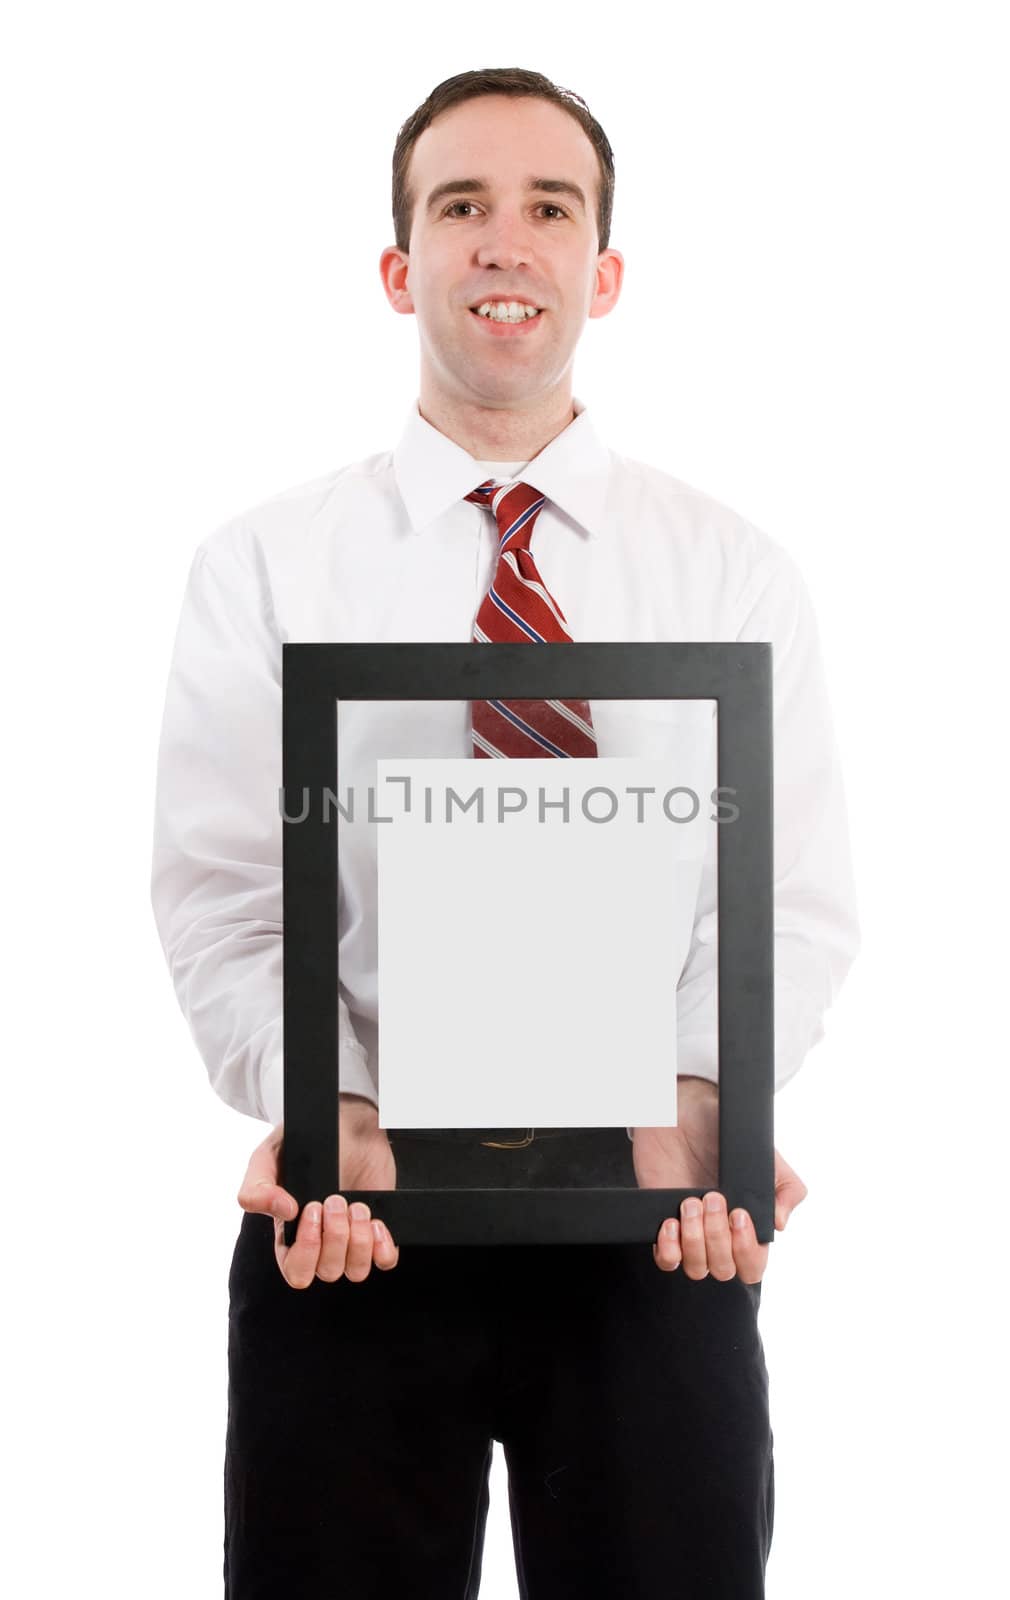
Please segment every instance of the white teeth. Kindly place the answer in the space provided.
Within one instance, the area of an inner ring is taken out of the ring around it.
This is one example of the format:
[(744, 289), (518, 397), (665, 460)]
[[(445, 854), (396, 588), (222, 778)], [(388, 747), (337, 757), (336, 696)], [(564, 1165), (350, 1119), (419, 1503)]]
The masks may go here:
[(520, 322), (531, 318), (539, 313), (537, 308), (517, 302), (488, 301), (481, 304), (477, 309), (478, 314), (492, 320), (515, 322)]

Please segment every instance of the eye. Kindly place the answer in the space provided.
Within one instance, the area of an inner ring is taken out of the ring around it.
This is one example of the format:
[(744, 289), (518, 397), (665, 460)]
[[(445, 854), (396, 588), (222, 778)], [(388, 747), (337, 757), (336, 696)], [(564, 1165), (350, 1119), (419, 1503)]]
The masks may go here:
[[(443, 217), (455, 212), (458, 216), (460, 207), (473, 207), (475, 203), (467, 200), (460, 200), (449, 204), (442, 213)], [(557, 212), (559, 217), (565, 217), (569, 214), (563, 207), (552, 202), (541, 202), (538, 209), (542, 210)]]

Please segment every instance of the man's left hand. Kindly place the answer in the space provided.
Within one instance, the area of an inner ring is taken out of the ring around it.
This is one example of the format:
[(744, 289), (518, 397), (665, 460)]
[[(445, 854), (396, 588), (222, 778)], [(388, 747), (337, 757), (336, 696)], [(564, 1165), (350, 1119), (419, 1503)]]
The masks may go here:
[[(680, 1216), (664, 1220), (652, 1250), (659, 1269), (671, 1272), (682, 1264), (686, 1275), (694, 1280), (710, 1276), (723, 1281), (739, 1276), (746, 1283), (760, 1282), (767, 1264), (769, 1245), (758, 1243), (750, 1215), (741, 1207), (728, 1216), (725, 1198), (714, 1187), (718, 1170), (718, 1091), (716, 1085), (697, 1077), (678, 1078), (678, 1124), (671, 1128), (635, 1128), (633, 1135), (633, 1162), (640, 1188), (706, 1188), (703, 1200), (692, 1197), (682, 1202)], [(782, 1231), (792, 1210), (807, 1196), (807, 1186), (776, 1150), (774, 1170), (775, 1202), (774, 1227)]]

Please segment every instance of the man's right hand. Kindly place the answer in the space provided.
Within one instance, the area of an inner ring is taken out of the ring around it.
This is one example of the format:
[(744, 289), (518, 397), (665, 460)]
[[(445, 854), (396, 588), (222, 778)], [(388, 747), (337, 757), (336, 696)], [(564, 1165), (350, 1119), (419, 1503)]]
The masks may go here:
[[(373, 1265), (384, 1271), (396, 1266), (400, 1251), (383, 1223), (371, 1219), (368, 1205), (356, 1201), (349, 1215), (346, 1200), (339, 1194), (330, 1195), (323, 1205), (315, 1201), (304, 1206), (293, 1245), (284, 1243), (284, 1223), (294, 1219), (298, 1209), (296, 1199), (278, 1184), (279, 1156), (283, 1141), (283, 1125), (277, 1125), (253, 1152), (238, 1195), (238, 1204), (246, 1211), (275, 1217), (275, 1256), (282, 1274), (292, 1288), (307, 1288), (317, 1277), (329, 1283), (345, 1275), (353, 1283), (366, 1279)], [(349, 1189), (394, 1189), (396, 1181), (395, 1159), (385, 1131), (378, 1126), (378, 1109), (365, 1097), (340, 1094), (340, 1186)]]

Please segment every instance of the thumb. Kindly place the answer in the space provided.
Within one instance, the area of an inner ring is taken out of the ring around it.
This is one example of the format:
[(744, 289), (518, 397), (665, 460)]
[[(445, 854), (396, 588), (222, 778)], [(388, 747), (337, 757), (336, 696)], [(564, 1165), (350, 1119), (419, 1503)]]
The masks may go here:
[(253, 1151), (237, 1197), (238, 1203), (243, 1210), (271, 1215), (282, 1220), (292, 1220), (299, 1210), (295, 1198), (278, 1184), (278, 1141), (275, 1133), (269, 1136)]
[(780, 1231), (784, 1229), (791, 1212), (806, 1198), (808, 1191), (806, 1185), (796, 1172), (776, 1152), (775, 1171), (775, 1209), (774, 1218), (775, 1228)]

